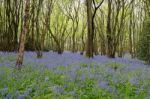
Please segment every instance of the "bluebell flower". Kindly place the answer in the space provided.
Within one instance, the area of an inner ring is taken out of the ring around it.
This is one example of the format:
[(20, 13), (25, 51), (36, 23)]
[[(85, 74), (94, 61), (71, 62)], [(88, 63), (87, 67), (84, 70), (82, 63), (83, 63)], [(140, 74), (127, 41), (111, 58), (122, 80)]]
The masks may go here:
[(130, 79), (130, 83), (134, 85), (134, 84), (138, 84), (139, 82), (137, 78), (135, 77), (131, 77)]
[(18, 99), (23, 99), (27, 96), (23, 95), (20, 95), (19, 94)]
[(8, 93), (6, 97), (3, 99), (13, 99), (13, 94), (12, 93)]
[(81, 80), (84, 81), (86, 77), (86, 76), (83, 72), (81, 75)]
[(104, 89), (108, 89), (109, 87), (108, 83), (106, 81), (102, 81), (99, 83), (99, 87)]
[(56, 94), (63, 94), (64, 90), (63, 88), (57, 85), (55, 87), (54, 85), (53, 92)]
[(8, 88), (2, 88), (4, 89), (0, 89), (0, 94), (3, 95), (7, 93), (8, 92)]
[(75, 94), (76, 96), (76, 91), (74, 90), (69, 92), (74, 96)]

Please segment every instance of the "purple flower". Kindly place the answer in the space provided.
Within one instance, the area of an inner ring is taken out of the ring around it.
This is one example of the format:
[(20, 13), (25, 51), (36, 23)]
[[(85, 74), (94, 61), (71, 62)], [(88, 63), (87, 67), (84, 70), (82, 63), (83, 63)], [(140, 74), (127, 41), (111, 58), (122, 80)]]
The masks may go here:
[(84, 81), (86, 77), (86, 76), (83, 72), (81, 75), (81, 80)]
[(76, 79), (77, 81), (77, 76), (75, 72), (70, 72), (71, 79), (75, 81)]
[(2, 96), (6, 94), (7, 94), (8, 90), (8, 88), (2, 88), (4, 89), (0, 89), (0, 95), (2, 95)]
[(53, 92), (56, 94), (62, 94), (64, 91), (65, 90), (61, 87), (57, 85), (55, 87), (54, 85)]
[(136, 77), (131, 77), (130, 79), (130, 83), (134, 85), (134, 84), (138, 84), (139, 81), (138, 80)]
[(106, 81), (102, 81), (99, 83), (99, 87), (103, 89), (108, 89), (109, 87), (108, 83)]
[(8, 93), (6, 97), (3, 99), (13, 99), (13, 94), (12, 93)]
[(23, 95), (20, 95), (19, 94), (18, 99), (23, 99), (27, 96)]

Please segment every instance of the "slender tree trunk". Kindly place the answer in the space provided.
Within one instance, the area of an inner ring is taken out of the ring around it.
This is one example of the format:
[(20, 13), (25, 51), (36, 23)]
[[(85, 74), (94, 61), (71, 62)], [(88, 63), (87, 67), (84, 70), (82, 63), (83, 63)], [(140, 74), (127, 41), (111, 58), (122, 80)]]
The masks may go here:
[(30, 13), (29, 15), (30, 5), (30, 0), (26, 0), (25, 11), (24, 20), (24, 24), (23, 29), (20, 36), (22, 36), (20, 38), (20, 42), (18, 56), (16, 62), (16, 67), (17, 69), (21, 69), (21, 66), (23, 63), (24, 50), (25, 46), (26, 34), (28, 33), (29, 27), (29, 19)]
[(34, 30), (35, 26), (35, 0), (32, 0), (32, 5), (31, 14), (32, 12), (31, 19), (31, 36), (33, 37), (31, 37), (33, 49), (35, 52), (36, 47), (35, 49), (35, 28)]
[(111, 58), (114, 58), (115, 56), (113, 50), (114, 52), (114, 45), (113, 44), (114, 40), (112, 39), (114, 39), (112, 35), (112, 31), (113, 32), (111, 28), (111, 22), (112, 8), (112, 0), (108, 0), (108, 12), (107, 23), (107, 27), (106, 31), (107, 33), (107, 56)]
[(72, 41), (72, 45), (73, 43), (72, 47), (72, 51), (74, 54), (75, 50), (75, 42), (76, 44), (75, 39), (75, 33), (74, 28), (75, 30), (75, 24), (73, 19), (72, 22), (73, 20), (73, 25), (72, 32), (73, 30)]
[(86, 56), (90, 58), (93, 58), (93, 38), (92, 40), (93, 36), (93, 35), (92, 31), (93, 33), (92, 25), (92, 0), (86, 0), (87, 6), (87, 17), (88, 29), (87, 42)]
[(41, 46), (42, 48), (42, 43), (40, 33), (39, 19), (39, 17), (40, 13), (43, 1), (44, 0), (39, 0), (37, 1), (38, 3), (36, 17), (36, 29), (37, 35), (37, 39), (36, 43), (37, 41), (36, 48), (37, 54), (37, 58), (42, 58), (43, 54), (42, 55), (42, 50)]
[(82, 31), (81, 37), (82, 43), (81, 50), (80, 54), (83, 55), (85, 50), (85, 46), (84, 37), (84, 32)]
[(130, 48), (129, 46), (130, 50), (129, 50), (132, 58), (134, 58), (135, 51), (134, 53), (135, 46), (134, 43), (135, 42), (134, 35), (135, 34), (134, 31), (135, 27), (134, 16), (134, 11), (133, 13), (134, 9), (134, 5), (132, 4), (131, 10), (130, 19), (129, 32), (129, 44)]

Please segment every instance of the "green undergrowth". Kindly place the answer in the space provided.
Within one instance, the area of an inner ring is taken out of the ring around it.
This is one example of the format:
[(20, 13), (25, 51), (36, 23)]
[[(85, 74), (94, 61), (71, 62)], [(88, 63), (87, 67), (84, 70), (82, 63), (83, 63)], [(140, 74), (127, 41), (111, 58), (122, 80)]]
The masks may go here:
[[(144, 75), (148, 77), (149, 71), (143, 70), (139, 70), (131, 72), (124, 74), (118, 71), (113, 71), (111, 72), (107, 71), (107, 70), (111, 64), (111, 63), (107, 63), (108, 66), (101, 66), (97, 64), (88, 65), (84, 64), (81, 64), (81, 66), (69, 66), (71, 67), (64, 66), (60, 66), (49, 69), (43, 66), (39, 67), (41, 66), (34, 67), (31, 65), (22, 68), (22, 70), (15, 70), (14, 68), (6, 67), (0, 67), (0, 98), (3, 99), (57, 99), (150, 99), (149, 95), (150, 87), (150, 79), (140, 79), (141, 72), (143, 71)], [(132, 77), (139, 77), (137, 82), (133, 80), (132, 84), (130, 80), (130, 79), (134, 78)], [(112, 67), (117, 66), (117, 68), (119, 68), (123, 66), (120, 64), (117, 65), (113, 63), (112, 63)], [(101, 82), (106, 82), (108, 83), (101, 84)]]

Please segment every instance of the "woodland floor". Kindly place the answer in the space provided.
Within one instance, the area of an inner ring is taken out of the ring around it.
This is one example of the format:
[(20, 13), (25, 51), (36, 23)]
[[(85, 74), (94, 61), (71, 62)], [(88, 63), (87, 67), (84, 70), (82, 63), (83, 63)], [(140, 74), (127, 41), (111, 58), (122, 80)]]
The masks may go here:
[(37, 99), (150, 99), (150, 66), (143, 63), (145, 62), (135, 59), (131, 59), (127, 53), (124, 58), (120, 58), (110, 59), (105, 56), (101, 56), (99, 55), (94, 57), (94, 59), (90, 59), (86, 58), (78, 53), (74, 54), (70, 52), (64, 52), (61, 56), (53, 52), (43, 52), (43, 58), (39, 59), (36, 58), (36, 53), (32, 52), (25, 52), (24, 60), (24, 64), (22, 70), (18, 71), (14, 69), (16, 58), (16, 53), (6, 53), (0, 52), (0, 99), (32, 99), (30, 98)]

